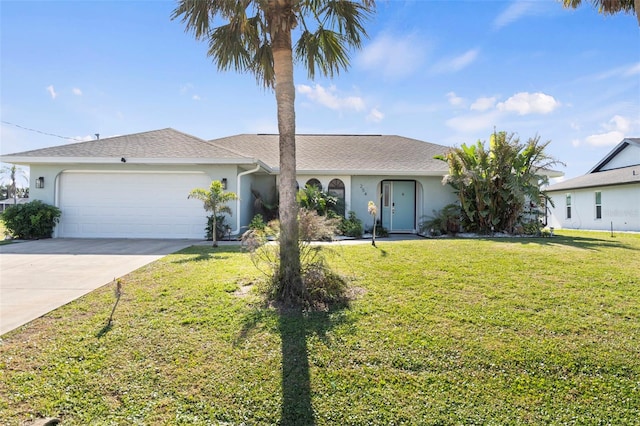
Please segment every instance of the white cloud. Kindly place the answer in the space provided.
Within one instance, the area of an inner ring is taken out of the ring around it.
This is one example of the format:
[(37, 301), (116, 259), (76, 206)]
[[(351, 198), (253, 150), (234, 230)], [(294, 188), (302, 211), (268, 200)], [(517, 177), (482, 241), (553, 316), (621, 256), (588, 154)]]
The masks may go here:
[(464, 106), (466, 102), (464, 98), (457, 96), (455, 92), (451, 91), (446, 94), (446, 96), (448, 99), (449, 103), (453, 106), (458, 106), (456, 107)]
[(57, 95), (57, 93), (56, 93), (53, 85), (49, 85), (46, 89), (50, 95), (52, 99), (56, 99)]
[(439, 73), (456, 72), (461, 70), (465, 68), (471, 64), (476, 60), (479, 53), (479, 49), (471, 49), (461, 55), (443, 60), (438, 63), (433, 67), (433, 71)]
[(534, 9), (534, 2), (530, 1), (515, 1), (508, 6), (504, 11), (495, 18), (492, 24), (494, 30), (498, 30), (514, 22), (519, 19), (532, 13)]
[(601, 125), (603, 132), (591, 135), (585, 138), (585, 142), (589, 145), (599, 147), (614, 146), (620, 142), (633, 129), (632, 121), (619, 115), (614, 115), (608, 122)]
[(495, 111), (491, 111), (483, 114), (470, 114), (454, 117), (446, 121), (445, 124), (459, 133), (472, 133), (476, 134), (483, 131), (490, 133), (499, 118), (499, 113)]
[(365, 102), (361, 97), (353, 96), (340, 97), (335, 86), (331, 86), (327, 89), (319, 84), (315, 84), (313, 87), (301, 84), (296, 87), (299, 94), (305, 95), (308, 99), (328, 108), (335, 110), (347, 110), (360, 111), (365, 108)]
[(77, 96), (82, 96), (83, 93), (82, 93), (81, 89), (77, 88), (72, 88), (72, 93)]
[(367, 117), (366, 116), (367, 121), (374, 122), (379, 122), (383, 120), (384, 118), (384, 114), (376, 108), (373, 108), (370, 112)]
[(615, 115), (604, 127), (611, 130), (615, 130), (619, 131), (623, 133), (628, 133), (631, 128), (631, 120), (628, 119), (619, 115)]
[(184, 94), (188, 92), (189, 91), (193, 90), (194, 86), (190, 83), (185, 83), (187, 84), (182, 84), (180, 87), (180, 94)]
[(535, 93), (521, 92), (515, 94), (505, 101), (497, 104), (497, 108), (499, 111), (512, 112), (516, 112), (520, 115), (535, 114), (548, 114), (560, 106), (560, 104), (553, 96), (538, 92)]
[(614, 146), (621, 141), (624, 137), (624, 133), (617, 131), (611, 131), (609, 132), (588, 136), (585, 140), (588, 145), (599, 147)]
[(395, 35), (383, 34), (364, 47), (358, 57), (357, 62), (364, 67), (382, 74), (383, 76), (396, 78), (408, 76), (418, 69), (423, 63), (428, 49), (427, 45), (417, 37), (413, 35)]
[(480, 112), (488, 110), (494, 107), (496, 103), (497, 99), (496, 97), (482, 97), (475, 100), (475, 102), (471, 104), (470, 109), (476, 111), (480, 111)]
[(596, 80), (594, 81), (604, 80), (612, 78), (621, 78), (632, 77), (640, 74), (640, 62), (636, 62), (631, 64), (613, 68), (579, 79), (580, 80)]
[(195, 93), (192, 97), (193, 100), (197, 101), (201, 100), (200, 96), (196, 94)]

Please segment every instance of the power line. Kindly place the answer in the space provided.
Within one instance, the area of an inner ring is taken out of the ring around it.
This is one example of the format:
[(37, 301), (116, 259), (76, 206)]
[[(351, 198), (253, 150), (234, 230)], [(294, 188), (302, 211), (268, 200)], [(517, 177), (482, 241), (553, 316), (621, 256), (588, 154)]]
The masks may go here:
[(48, 136), (51, 136), (63, 139), (75, 141), (80, 142), (84, 142), (84, 140), (78, 139), (76, 138), (63, 136), (51, 133), (45, 132), (39, 130), (26, 127), (13, 123), (2, 120), (0, 120), (3, 124), (11, 125), (21, 129), (37, 133)]

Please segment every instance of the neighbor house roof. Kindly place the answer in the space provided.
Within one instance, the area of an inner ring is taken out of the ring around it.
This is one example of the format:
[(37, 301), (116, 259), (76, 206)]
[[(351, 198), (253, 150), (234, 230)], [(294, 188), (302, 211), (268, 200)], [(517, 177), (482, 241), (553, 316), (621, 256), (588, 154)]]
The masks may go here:
[(615, 157), (629, 146), (635, 146), (640, 147), (640, 138), (626, 138), (622, 140), (622, 141), (588, 172), (589, 173), (599, 172), (604, 167)]
[(625, 138), (615, 147), (586, 174), (578, 177), (549, 186), (546, 190), (551, 192), (556, 191), (564, 191), (574, 189), (631, 184), (640, 183), (640, 164), (634, 164), (632, 159), (630, 165), (623, 163), (619, 163), (620, 167), (603, 170), (614, 158), (629, 146), (635, 146), (640, 147), (640, 138)]
[[(445, 146), (394, 135), (313, 135), (301, 134), (296, 136), (296, 160), (298, 173), (327, 173), (409, 175), (413, 174), (424, 175), (443, 175), (449, 170), (446, 162), (434, 159), (434, 155), (443, 154), (451, 148)], [(279, 136), (275, 134), (242, 134), (209, 141), (212, 143), (246, 156), (260, 159), (273, 170), (279, 170)]]
[(256, 161), (201, 139), (169, 128), (159, 130), (62, 145), (23, 152), (2, 156), (3, 161), (20, 164), (47, 163), (107, 163), (120, 162), (123, 158), (128, 162), (185, 163), (251, 163)]
[(636, 165), (617, 169), (591, 173), (549, 186), (546, 190), (549, 192), (595, 187), (640, 183), (640, 165)]

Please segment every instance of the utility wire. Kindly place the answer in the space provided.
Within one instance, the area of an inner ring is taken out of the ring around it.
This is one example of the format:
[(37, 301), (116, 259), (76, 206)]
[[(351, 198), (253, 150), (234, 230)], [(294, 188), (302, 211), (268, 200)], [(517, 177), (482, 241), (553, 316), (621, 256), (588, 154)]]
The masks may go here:
[(76, 138), (63, 136), (51, 133), (45, 132), (35, 129), (29, 128), (13, 123), (2, 120), (0, 120), (3, 124), (11, 125), (21, 129), (41, 134), (48, 136), (51, 136), (63, 139), (75, 141), (80, 142), (84, 142), (84, 140), (78, 139)]

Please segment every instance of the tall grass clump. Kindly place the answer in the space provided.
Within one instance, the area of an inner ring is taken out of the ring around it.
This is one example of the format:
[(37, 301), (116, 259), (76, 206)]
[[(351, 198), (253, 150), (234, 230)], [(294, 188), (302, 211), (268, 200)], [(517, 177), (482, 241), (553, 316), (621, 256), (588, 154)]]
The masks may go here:
[(301, 266), (301, 273), (303, 284), (303, 294), (294, 299), (283, 293), (278, 281), (280, 265), (279, 246), (277, 237), (279, 225), (275, 220), (264, 226), (252, 228), (243, 235), (243, 245), (250, 254), (251, 261), (257, 269), (263, 273), (266, 278), (266, 284), (263, 290), (267, 302), (280, 304), (283, 308), (291, 308), (298, 307), (304, 310), (325, 310), (333, 305), (346, 302), (348, 284), (345, 278), (331, 270), (326, 260), (323, 252), (325, 248), (319, 245), (311, 245), (312, 241), (330, 241), (336, 235), (340, 219), (321, 216), (315, 211), (301, 208), (299, 214), (299, 243)]

